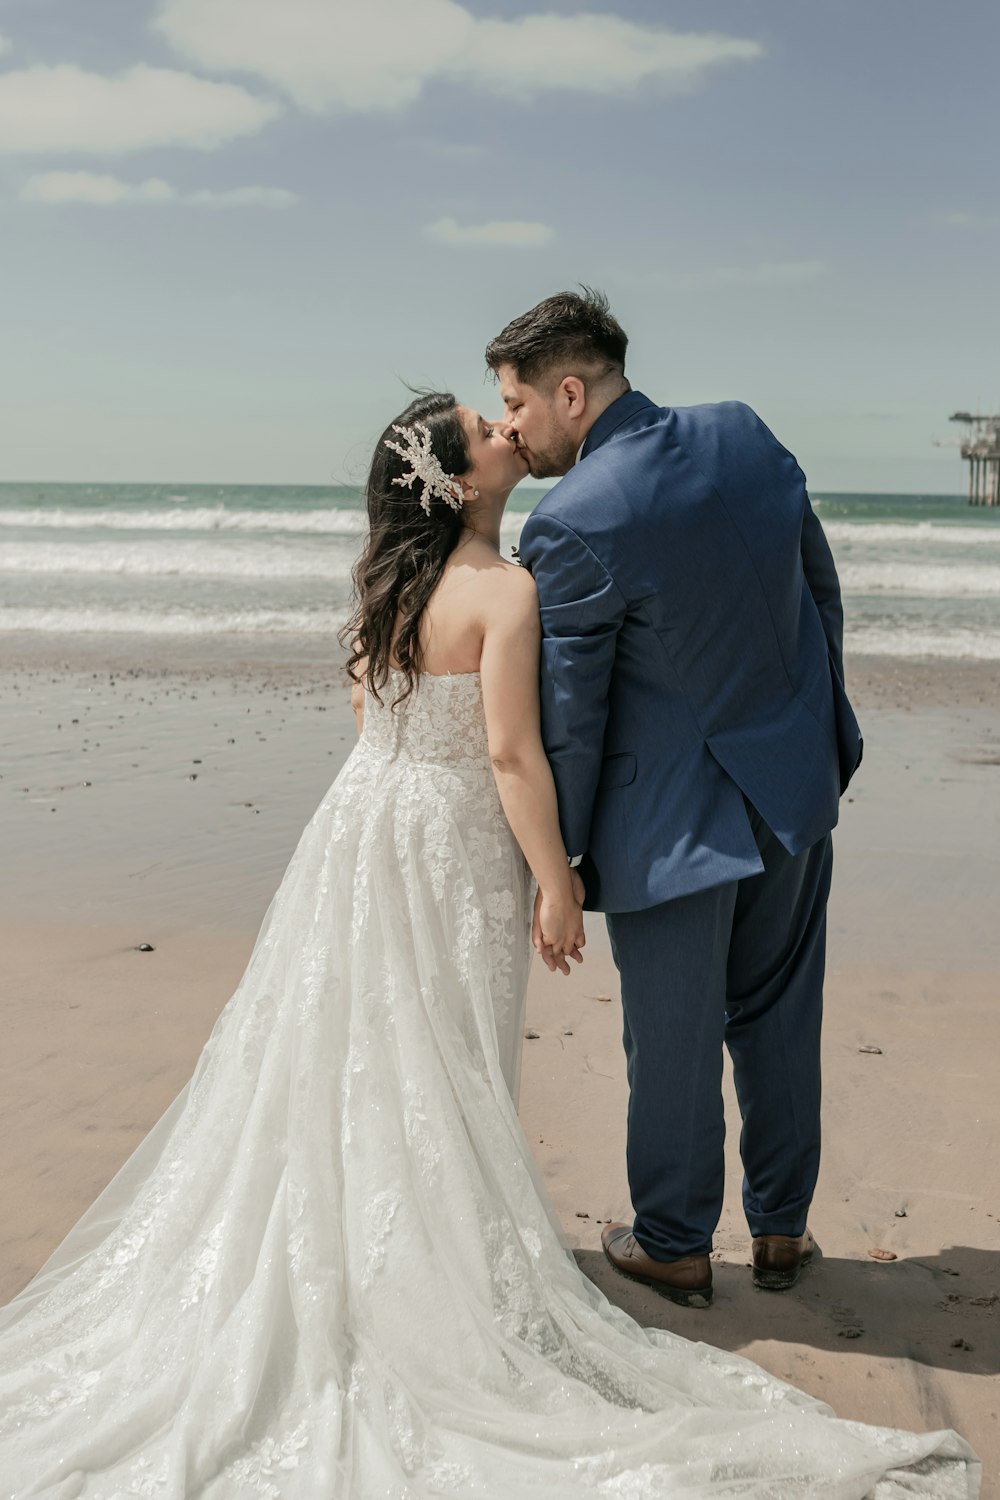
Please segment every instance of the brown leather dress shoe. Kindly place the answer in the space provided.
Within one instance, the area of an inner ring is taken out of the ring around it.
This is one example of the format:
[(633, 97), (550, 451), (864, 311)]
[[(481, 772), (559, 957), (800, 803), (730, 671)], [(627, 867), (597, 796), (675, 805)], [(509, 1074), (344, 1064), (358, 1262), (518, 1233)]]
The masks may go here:
[(754, 1238), (752, 1242), (753, 1284), (758, 1288), (770, 1290), (785, 1290), (794, 1285), (803, 1266), (809, 1263), (817, 1246), (808, 1227), (801, 1236), (765, 1235)]
[(712, 1270), (708, 1254), (692, 1256), (663, 1263), (650, 1257), (635, 1239), (631, 1224), (612, 1223), (605, 1226), (602, 1232), (602, 1245), (608, 1261), (622, 1275), (646, 1285), (680, 1305), (706, 1308), (712, 1301)]

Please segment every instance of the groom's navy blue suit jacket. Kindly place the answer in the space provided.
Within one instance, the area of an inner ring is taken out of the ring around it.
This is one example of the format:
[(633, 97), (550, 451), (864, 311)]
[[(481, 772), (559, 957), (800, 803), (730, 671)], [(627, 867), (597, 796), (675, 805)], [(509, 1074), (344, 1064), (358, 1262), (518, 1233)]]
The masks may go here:
[(519, 552), (538, 586), (543, 626), (542, 696), (543, 736), (556, 781), (563, 837), (570, 854), (582, 854), (588, 908), (614, 912), (640, 910), (681, 895), (761, 871), (743, 793), (792, 854), (817, 841), (837, 823), (839, 798), (861, 757), (861, 735), (843, 686), (841, 596), (833, 556), (810, 504), (801, 468), (748, 406), (735, 402), (672, 409), (658, 407), (637, 391), (614, 402), (593, 425), (576, 466), (545, 496), (523, 526)]

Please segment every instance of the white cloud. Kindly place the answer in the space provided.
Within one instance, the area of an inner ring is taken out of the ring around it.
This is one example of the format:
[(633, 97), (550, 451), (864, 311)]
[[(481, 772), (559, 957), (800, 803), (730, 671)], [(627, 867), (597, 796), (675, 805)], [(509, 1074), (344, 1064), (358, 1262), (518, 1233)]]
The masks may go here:
[(650, 81), (681, 88), (700, 82), (706, 69), (726, 62), (754, 60), (764, 52), (757, 42), (715, 34), (681, 33), (657, 26), (640, 25), (614, 15), (580, 14), (573, 16), (542, 15), (521, 17), (512, 21), (482, 21), (477, 24), (469, 47), (459, 57), (453, 72), (502, 95), (520, 99), (543, 91), (572, 90), (606, 95), (621, 94)]
[(509, 248), (537, 248), (547, 244), (554, 238), (554, 229), (540, 222), (524, 221), (492, 221), (477, 225), (460, 225), (454, 218), (446, 217), (425, 226), (423, 230), (425, 237), (437, 243), (452, 246), (501, 246)]
[(0, 151), (38, 153), (54, 151), (117, 154), (158, 146), (183, 146), (211, 150), (236, 137), (256, 131), (282, 111), (279, 104), (258, 98), (238, 85), (205, 80), (184, 72), (138, 65), (113, 78), (87, 72), (74, 65), (34, 67), (0, 74)]
[(155, 25), (177, 51), (209, 70), (255, 74), (280, 87), (304, 109), (319, 112), (336, 108), (362, 110), (397, 109), (416, 100), (426, 79), (442, 71), (470, 39), (476, 22), (456, 0), (281, 0), (165, 0)]
[(159, 205), (172, 203), (211, 208), (251, 207), (282, 208), (297, 201), (295, 195), (282, 189), (253, 186), (217, 191), (204, 189), (182, 194), (163, 179), (150, 178), (138, 183), (129, 183), (115, 176), (84, 171), (56, 171), (34, 175), (26, 180), (19, 195), (24, 200), (48, 205), (70, 203), (109, 206), (138, 203)]
[(536, 15), (509, 20), (480, 20), (454, 0), (335, 0), (184, 0), (163, 0), (155, 26), (180, 53), (213, 71), (251, 73), (282, 89), (307, 111), (393, 110), (413, 102), (427, 85), (442, 79), (516, 99), (554, 90), (621, 95), (648, 81), (683, 88), (699, 82), (709, 67), (761, 57), (763, 50), (755, 41), (711, 33), (680, 33), (661, 26), (637, 24), (612, 14)]
[[(160, 201), (171, 196), (168, 185), (156, 179), (149, 179), (144, 183), (132, 186), (113, 176), (82, 171), (56, 171), (35, 175), (27, 179), (22, 187), (20, 196), (27, 201), (49, 204), (74, 202), (108, 206), (124, 201)], [(160, 189), (167, 189), (164, 196)]]

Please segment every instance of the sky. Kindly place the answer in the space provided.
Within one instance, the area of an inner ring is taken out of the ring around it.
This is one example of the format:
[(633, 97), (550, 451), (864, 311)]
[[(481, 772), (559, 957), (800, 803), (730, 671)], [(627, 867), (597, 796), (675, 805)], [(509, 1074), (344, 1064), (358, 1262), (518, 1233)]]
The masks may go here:
[(630, 337), (628, 377), (663, 406), (736, 398), (749, 402), (801, 461), (814, 491), (960, 492), (963, 481), (951, 411), (1000, 409), (1000, 207), (996, 59), (1000, 51), (1000, 6), (986, 0), (459, 0), (0, 0), (0, 481), (357, 484), (380, 432), (409, 400), (405, 384), (449, 389), (487, 415), (499, 411), (482, 350), (506, 322), (548, 294), (584, 283), (603, 288)]

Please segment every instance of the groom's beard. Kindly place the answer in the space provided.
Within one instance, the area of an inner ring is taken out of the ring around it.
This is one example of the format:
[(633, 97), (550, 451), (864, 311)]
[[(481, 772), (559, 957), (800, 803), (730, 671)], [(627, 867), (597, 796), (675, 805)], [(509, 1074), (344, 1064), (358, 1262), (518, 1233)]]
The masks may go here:
[(532, 447), (524, 446), (524, 451), (529, 461), (529, 473), (533, 478), (542, 479), (564, 476), (576, 461), (577, 443), (560, 430), (554, 421), (549, 426), (543, 445)]

